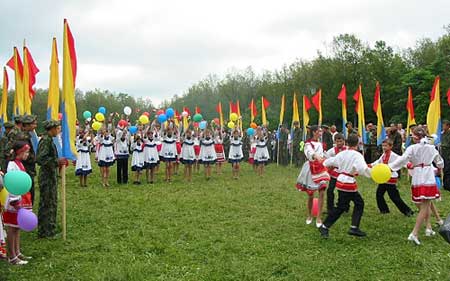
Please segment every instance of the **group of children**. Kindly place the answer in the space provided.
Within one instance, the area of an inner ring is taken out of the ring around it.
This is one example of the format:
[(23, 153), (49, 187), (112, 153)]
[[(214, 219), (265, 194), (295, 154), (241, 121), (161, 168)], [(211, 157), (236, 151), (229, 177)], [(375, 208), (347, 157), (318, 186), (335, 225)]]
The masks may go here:
[[(425, 236), (431, 236), (436, 235), (431, 226), (430, 217), (431, 212), (435, 215), (439, 224), (443, 223), (433, 203), (434, 199), (439, 199), (440, 195), (435, 176), (443, 166), (443, 161), (438, 152), (428, 139), (426, 131), (422, 128), (416, 128), (413, 132), (413, 139), (415, 144), (408, 146), (403, 155), (397, 155), (392, 150), (393, 142), (388, 139), (384, 140), (382, 145), (383, 153), (381, 157), (373, 163), (366, 163), (363, 156), (358, 150), (359, 138), (354, 134), (349, 134), (346, 140), (342, 134), (335, 135), (335, 146), (325, 152), (320, 141), (321, 135), (321, 130), (319, 126), (311, 126), (312, 138), (305, 142), (304, 151), (307, 161), (303, 166), (297, 180), (297, 187), (300, 191), (304, 191), (308, 194), (306, 223), (311, 225), (313, 218), (313, 203), (315, 191), (319, 193), (318, 202), (318, 212), (316, 220), (316, 225), (322, 237), (327, 238), (329, 234), (329, 230), (342, 214), (349, 211), (350, 202), (353, 202), (354, 206), (350, 228), (348, 234), (361, 237), (367, 234), (360, 229), (360, 224), (364, 209), (364, 201), (358, 190), (358, 185), (355, 177), (359, 175), (370, 177), (372, 167), (379, 163), (387, 164), (392, 171), (390, 180), (386, 183), (377, 185), (376, 197), (379, 210), (382, 214), (389, 213), (389, 209), (384, 198), (386, 192), (400, 211), (407, 216), (415, 214), (401, 198), (397, 186), (399, 171), (402, 167), (407, 167), (412, 177), (411, 186), (412, 200), (417, 206), (419, 210), (414, 228), (407, 239), (420, 246), (419, 233), (421, 226), (425, 224)], [(325, 193), (325, 189), (327, 194), (327, 216), (323, 222), (321, 216)], [(334, 193), (335, 188), (338, 192), (337, 204), (335, 206)]]
[[(151, 184), (155, 182), (155, 176), (161, 162), (165, 162), (165, 181), (171, 182), (174, 174), (178, 173), (180, 163), (184, 165), (184, 179), (191, 183), (193, 171), (199, 172), (200, 164), (204, 165), (205, 176), (208, 181), (211, 177), (214, 165), (218, 174), (222, 173), (222, 164), (228, 159), (232, 166), (233, 179), (239, 178), (240, 170), (240, 163), (243, 159), (242, 142), (243, 132), (236, 128), (231, 133), (229, 154), (225, 155), (223, 140), (223, 131), (219, 128), (214, 130), (207, 128), (203, 130), (189, 128), (181, 132), (173, 122), (169, 122), (164, 128), (159, 127), (154, 124), (139, 128), (137, 132), (131, 133), (128, 128), (118, 126), (116, 130), (109, 130), (104, 128), (98, 131), (96, 137), (87, 130), (81, 130), (78, 134), (76, 141), (78, 156), (76, 162), (75, 174), (80, 177), (80, 186), (87, 187), (87, 177), (92, 171), (91, 159), (90, 154), (94, 146), (96, 154), (95, 158), (99, 167), (103, 186), (109, 188), (109, 179), (110, 167), (117, 163), (117, 183), (122, 184), (128, 183), (128, 162), (131, 155), (131, 169), (134, 173), (133, 184), (139, 185), (144, 171), (147, 183)], [(252, 161), (258, 175), (263, 175), (264, 167), (268, 162), (270, 158), (267, 146), (268, 138), (264, 131), (258, 128), (253, 139), (254, 147)]]

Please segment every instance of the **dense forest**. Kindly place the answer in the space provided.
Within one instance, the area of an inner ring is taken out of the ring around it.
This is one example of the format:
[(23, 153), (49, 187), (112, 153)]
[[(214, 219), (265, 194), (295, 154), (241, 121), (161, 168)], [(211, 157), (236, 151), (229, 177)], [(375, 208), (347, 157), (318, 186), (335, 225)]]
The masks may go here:
[[(424, 123), (429, 102), (429, 96), (435, 76), (440, 75), (441, 81), (442, 117), (450, 116), (450, 109), (446, 100), (447, 90), (450, 86), (450, 25), (445, 28), (442, 36), (435, 40), (425, 38), (418, 40), (415, 46), (400, 51), (389, 46), (383, 41), (378, 41), (372, 46), (351, 34), (344, 34), (337, 36), (326, 46), (327, 53), (318, 52), (316, 57), (311, 60), (300, 59), (278, 70), (270, 71), (257, 75), (251, 67), (241, 71), (234, 71), (222, 77), (212, 74), (192, 86), (183, 94), (177, 95), (157, 106), (163, 108), (171, 106), (180, 111), (185, 106), (193, 111), (196, 105), (200, 108), (205, 119), (212, 119), (218, 116), (215, 105), (222, 101), (224, 117), (228, 116), (228, 105), (230, 101), (240, 101), (240, 107), (245, 125), (250, 122), (250, 110), (248, 106), (252, 98), (256, 100), (258, 112), (256, 123), (261, 122), (261, 95), (269, 100), (271, 105), (266, 109), (270, 127), (275, 128), (278, 124), (281, 95), (286, 94), (285, 124), (290, 124), (292, 113), (292, 100), (294, 92), (311, 97), (318, 89), (322, 88), (323, 124), (341, 124), (341, 107), (337, 97), (343, 83), (347, 87), (348, 120), (355, 120), (353, 94), (361, 82), (364, 99), (366, 122), (376, 121), (372, 107), (376, 81), (380, 82), (382, 106), (385, 123), (396, 122), (406, 123), (406, 103), (408, 87), (412, 87), (417, 123)], [(154, 105), (146, 98), (136, 98), (126, 93), (114, 93), (107, 90), (96, 89), (84, 93), (78, 90), (76, 96), (79, 120), (82, 120), (82, 111), (88, 110), (95, 114), (99, 106), (105, 106), (109, 112), (123, 113), (123, 106), (129, 106), (134, 109), (131, 119), (136, 120), (140, 113), (154, 109)], [(41, 120), (45, 120), (47, 104), (47, 89), (36, 89), (32, 110)], [(317, 111), (310, 109), (311, 123), (317, 122)], [(9, 93), (9, 111), (12, 107), (13, 89)], [(301, 114), (301, 96), (297, 96)]]

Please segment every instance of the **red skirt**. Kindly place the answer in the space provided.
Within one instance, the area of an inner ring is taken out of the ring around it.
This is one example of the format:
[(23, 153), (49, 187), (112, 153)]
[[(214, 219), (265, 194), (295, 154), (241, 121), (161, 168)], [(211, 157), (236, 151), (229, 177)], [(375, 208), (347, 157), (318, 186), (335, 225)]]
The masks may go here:
[[(2, 215), (4, 225), (18, 228), (17, 215), (18, 215), (17, 211), (15, 211), (5, 210)], [(30, 210), (32, 209), (31, 194), (32, 193), (28, 192), (27, 193), (23, 195), (19, 204), (20, 207), (25, 208)]]
[(223, 144), (215, 144), (214, 147), (216, 154), (216, 158), (217, 156), (216, 162), (225, 162), (225, 157)]
[(440, 192), (437, 186), (438, 185), (419, 185), (417, 186), (413, 186), (411, 187), (412, 201), (415, 203), (420, 203), (424, 200), (430, 200), (439, 199), (440, 197)]
[(309, 189), (300, 184), (296, 184), (296, 188), (300, 191), (306, 192), (309, 196), (311, 196), (317, 191), (325, 190), (327, 187), (326, 185), (322, 185), (316, 190)]
[(194, 145), (194, 151), (196, 156), (198, 157), (200, 154), (200, 145)]
[(162, 144), (157, 144), (157, 151), (160, 152), (162, 148)]

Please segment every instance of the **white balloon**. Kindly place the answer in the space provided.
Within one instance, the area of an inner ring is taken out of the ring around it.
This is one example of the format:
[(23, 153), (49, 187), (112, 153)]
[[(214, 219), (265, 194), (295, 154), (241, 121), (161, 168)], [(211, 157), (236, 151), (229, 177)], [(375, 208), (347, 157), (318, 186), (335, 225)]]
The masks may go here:
[(189, 114), (185, 111), (183, 111), (181, 115), (183, 117), (187, 117), (188, 115)]
[(127, 107), (124, 107), (124, 114), (128, 116), (131, 115), (132, 111), (132, 110), (129, 106), (125, 106)]

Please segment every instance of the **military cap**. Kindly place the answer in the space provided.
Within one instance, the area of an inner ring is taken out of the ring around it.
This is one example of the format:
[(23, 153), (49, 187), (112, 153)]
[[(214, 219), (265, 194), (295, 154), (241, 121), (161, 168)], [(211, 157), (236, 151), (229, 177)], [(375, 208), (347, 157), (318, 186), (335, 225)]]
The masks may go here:
[(55, 127), (56, 127), (60, 126), (60, 122), (55, 120), (47, 120), (43, 122), (43, 125), (46, 130), (49, 130)]
[(22, 118), (22, 123), (25, 124), (30, 124), (36, 121), (37, 117), (34, 115), (24, 115)]
[(4, 128), (13, 128), (14, 126), (15, 125), (11, 122), (5, 122), (4, 124)]
[(24, 117), (20, 115), (16, 115), (15, 117), (14, 115), (14, 122), (17, 123), (22, 123), (22, 117)]
[(322, 125), (321, 127), (324, 129), (329, 129), (329, 126), (327, 125)]

